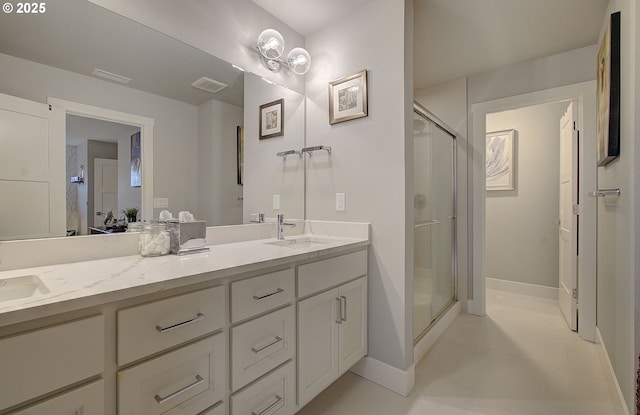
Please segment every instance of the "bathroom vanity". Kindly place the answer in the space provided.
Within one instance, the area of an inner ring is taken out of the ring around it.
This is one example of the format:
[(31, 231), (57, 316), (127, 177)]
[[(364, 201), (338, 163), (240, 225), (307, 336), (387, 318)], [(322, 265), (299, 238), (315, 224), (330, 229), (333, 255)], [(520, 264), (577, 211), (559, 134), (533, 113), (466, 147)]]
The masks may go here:
[(273, 237), (212, 245), (210, 251), (191, 255), (145, 258), (135, 255), (0, 272), (0, 281), (21, 281), (28, 291), (5, 293), (6, 299), (0, 303), (0, 414), (39, 415), (69, 413), (130, 415), (135, 414), (242, 415), (293, 414), (367, 354), (367, 248), (370, 242), (369, 224), (352, 224), (348, 233), (311, 232), (314, 226), (306, 222), (303, 234), (280, 241)]

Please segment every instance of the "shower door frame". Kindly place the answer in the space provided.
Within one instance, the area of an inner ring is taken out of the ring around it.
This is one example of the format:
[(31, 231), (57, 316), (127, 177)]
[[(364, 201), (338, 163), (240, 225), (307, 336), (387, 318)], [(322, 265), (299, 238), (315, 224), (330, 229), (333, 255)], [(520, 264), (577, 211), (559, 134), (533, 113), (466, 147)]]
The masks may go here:
[(435, 126), (451, 137), (452, 141), (452, 169), (451, 173), (452, 187), (453, 221), (451, 249), (452, 273), (452, 284), (453, 292), (450, 301), (439, 310), (430, 323), (414, 339), (414, 344), (420, 341), (438, 321), (458, 300), (458, 268), (457, 245), (457, 229), (458, 223), (457, 210), (457, 134), (454, 129), (448, 126), (442, 121), (425, 108), (418, 103), (414, 101), (413, 108), (414, 113), (434, 123)]

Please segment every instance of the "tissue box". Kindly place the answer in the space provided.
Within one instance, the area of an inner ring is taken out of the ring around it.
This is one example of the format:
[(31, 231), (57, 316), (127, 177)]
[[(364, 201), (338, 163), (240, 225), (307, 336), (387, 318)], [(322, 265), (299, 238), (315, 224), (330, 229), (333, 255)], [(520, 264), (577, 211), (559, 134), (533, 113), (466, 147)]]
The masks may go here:
[(205, 251), (210, 250), (206, 245), (206, 221), (192, 221), (188, 222), (172, 221), (168, 221), (167, 225), (170, 235), (170, 249), (172, 254), (181, 255)]

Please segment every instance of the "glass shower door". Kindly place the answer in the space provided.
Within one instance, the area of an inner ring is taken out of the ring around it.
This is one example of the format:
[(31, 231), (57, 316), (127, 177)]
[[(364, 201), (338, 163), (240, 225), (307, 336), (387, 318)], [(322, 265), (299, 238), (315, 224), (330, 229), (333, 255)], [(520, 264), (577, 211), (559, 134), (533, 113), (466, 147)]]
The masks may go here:
[(455, 170), (455, 140), (453, 136), (430, 120), (427, 116), (416, 110), (414, 114), (414, 300), (414, 340), (425, 333), (430, 325), (455, 299), (455, 258), (454, 247), (455, 225), (455, 200), (454, 196)]

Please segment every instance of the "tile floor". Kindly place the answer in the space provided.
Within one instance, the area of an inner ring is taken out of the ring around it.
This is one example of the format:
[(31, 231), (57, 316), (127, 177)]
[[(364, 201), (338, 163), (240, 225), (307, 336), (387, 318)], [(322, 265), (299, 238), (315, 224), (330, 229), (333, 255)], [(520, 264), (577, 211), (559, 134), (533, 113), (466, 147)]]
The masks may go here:
[(555, 302), (488, 289), (487, 296), (487, 316), (483, 317), (461, 314), (416, 367), (416, 387), (408, 397), (404, 398), (349, 372), (299, 412), (303, 415), (468, 415), (616, 415), (611, 392), (595, 344), (583, 341), (568, 328)]

